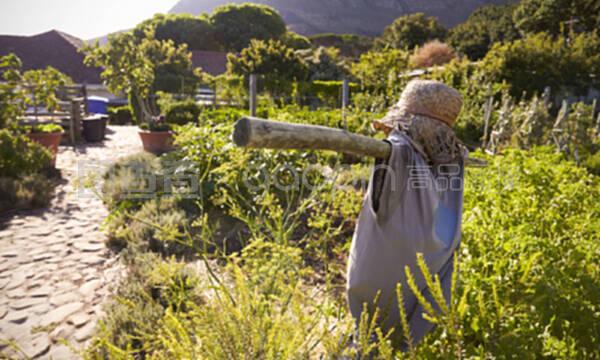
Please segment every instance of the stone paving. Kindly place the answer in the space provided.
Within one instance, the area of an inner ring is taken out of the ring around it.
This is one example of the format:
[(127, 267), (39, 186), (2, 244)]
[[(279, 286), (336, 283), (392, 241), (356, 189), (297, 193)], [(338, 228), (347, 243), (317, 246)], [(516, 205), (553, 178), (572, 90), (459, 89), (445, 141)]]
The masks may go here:
[[(141, 151), (141, 145), (135, 126), (109, 127), (106, 141), (102, 143), (60, 148), (56, 167), (61, 170), (63, 181), (56, 189), (56, 195), (50, 207), (46, 209), (18, 212), (0, 220), (0, 357), (58, 359), (70, 359), (79, 357), (77, 353), (93, 335), (96, 321), (102, 315), (102, 303), (124, 270), (114, 254), (110, 254), (104, 245), (104, 236), (100, 227), (108, 212), (97, 197), (81, 193), (75, 185), (83, 170), (112, 162), (120, 157)], [(69, 342), (68, 346), (63, 344), (63, 339)]]

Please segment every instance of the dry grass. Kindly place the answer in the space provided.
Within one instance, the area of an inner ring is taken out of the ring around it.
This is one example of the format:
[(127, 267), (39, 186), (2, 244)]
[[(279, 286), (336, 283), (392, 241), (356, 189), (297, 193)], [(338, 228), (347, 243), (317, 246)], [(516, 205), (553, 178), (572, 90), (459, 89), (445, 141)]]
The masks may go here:
[(446, 64), (456, 57), (454, 49), (450, 46), (437, 40), (434, 40), (423, 45), (423, 46), (416, 48), (414, 54), (409, 58), (410, 65), (414, 68), (426, 68)]

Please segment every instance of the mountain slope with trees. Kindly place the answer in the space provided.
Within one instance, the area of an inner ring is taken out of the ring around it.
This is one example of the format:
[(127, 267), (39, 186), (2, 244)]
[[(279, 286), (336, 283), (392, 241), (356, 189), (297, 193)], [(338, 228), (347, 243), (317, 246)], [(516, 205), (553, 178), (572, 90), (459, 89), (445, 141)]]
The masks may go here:
[[(253, 2), (272, 6), (281, 13), (285, 21), (293, 31), (306, 35), (321, 33), (348, 33), (360, 35), (379, 35), (383, 29), (401, 15), (422, 12), (429, 16), (436, 16), (444, 26), (450, 27), (462, 22), (477, 8), (486, 4), (504, 4), (507, 0), (432, 0), (428, 1), (408, 0), (333, 0), (329, 1), (307, 0), (257, 0)], [(181, 0), (169, 12), (174, 13), (190, 13), (195, 15), (212, 12), (216, 7), (230, 3), (242, 3), (248, 0)]]

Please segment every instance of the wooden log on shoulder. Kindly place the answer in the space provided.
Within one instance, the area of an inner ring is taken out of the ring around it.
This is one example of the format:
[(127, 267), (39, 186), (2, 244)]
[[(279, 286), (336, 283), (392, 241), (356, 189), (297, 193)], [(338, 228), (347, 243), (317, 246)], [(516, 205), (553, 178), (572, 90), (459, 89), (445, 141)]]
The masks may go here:
[(299, 149), (328, 150), (378, 158), (387, 158), (391, 150), (389, 143), (361, 135), (354, 134), (346, 131), (322, 126), (286, 123), (250, 117), (244, 117), (235, 124), (233, 138), (235, 144), (242, 147), (278, 149)]
[[(391, 150), (391, 145), (387, 142), (352, 133), (339, 129), (313, 125), (287, 123), (251, 117), (244, 117), (237, 122), (234, 127), (233, 140), (235, 144), (242, 147), (257, 148), (281, 149), (316, 150), (326, 150), (384, 159), (389, 157)], [(483, 167), (487, 165), (486, 161), (469, 157), (464, 165), (474, 167)]]

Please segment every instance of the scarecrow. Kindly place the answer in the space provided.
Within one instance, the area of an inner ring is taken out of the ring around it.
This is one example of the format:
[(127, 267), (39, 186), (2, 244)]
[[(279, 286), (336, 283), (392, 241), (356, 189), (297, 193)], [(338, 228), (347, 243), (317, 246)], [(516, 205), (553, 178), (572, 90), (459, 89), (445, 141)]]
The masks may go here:
[(383, 141), (337, 129), (311, 125), (285, 123), (251, 117), (244, 118), (237, 122), (233, 134), (233, 141), (239, 146), (255, 148), (288, 149), (321, 149), (374, 157), (376, 162), (353, 238), (348, 267), (347, 294), (351, 313), (358, 323), (366, 306), (370, 313), (378, 306), (386, 316), (379, 318), (379, 324), (385, 332), (400, 324), (396, 287), (400, 282), (403, 291), (404, 307), (413, 340), (415, 344), (434, 326), (423, 318), (423, 310), (406, 283), (405, 267), (409, 268), (419, 288), (430, 303), (435, 304), (426, 287), (425, 281), (417, 265), (417, 254), (421, 252), (431, 273), (439, 276), (445, 299), (449, 302), (455, 252), (460, 244), (463, 194), (463, 175), (465, 166), (486, 167), (485, 161), (469, 158), (466, 148), (451, 129), (462, 107), (462, 98), (456, 90), (439, 82), (416, 80), (407, 85), (399, 101), (384, 118), (374, 123), (374, 128), (385, 132), (388, 137)]
[(400, 324), (396, 287), (399, 282), (402, 286), (403, 305), (414, 343), (419, 342), (434, 326), (423, 318), (423, 309), (407, 285), (405, 266), (411, 271), (419, 288), (430, 303), (435, 304), (426, 287), (425, 281), (417, 265), (417, 253), (422, 253), (431, 273), (439, 276), (445, 299), (449, 302), (454, 255), (459, 245), (461, 236), (461, 218), (463, 198), (463, 173), (467, 151), (451, 129), (462, 107), (462, 99), (457, 91), (439, 82), (415, 80), (409, 83), (403, 92), (399, 101), (384, 118), (374, 123), (375, 129), (384, 131), (391, 146), (391, 155), (385, 159), (377, 159), (353, 238), (348, 267), (347, 294), (351, 313), (358, 323), (366, 307), (371, 312), (378, 306), (384, 316), (378, 321), (384, 333)]

